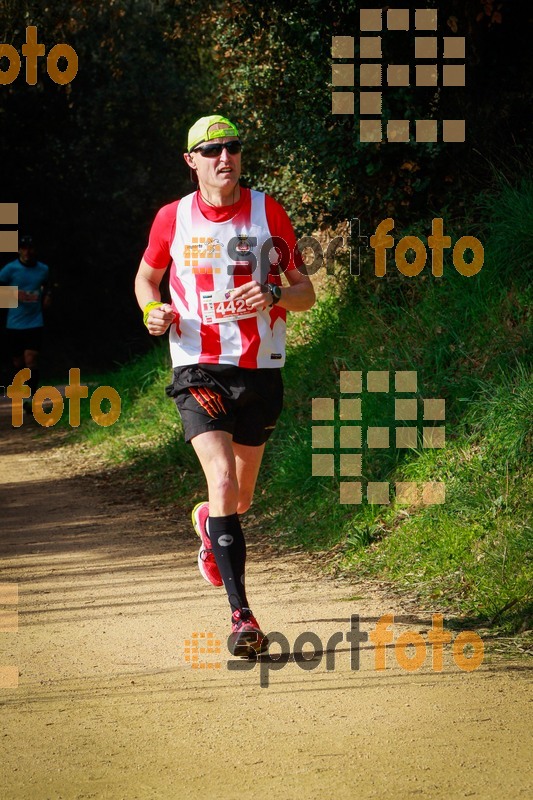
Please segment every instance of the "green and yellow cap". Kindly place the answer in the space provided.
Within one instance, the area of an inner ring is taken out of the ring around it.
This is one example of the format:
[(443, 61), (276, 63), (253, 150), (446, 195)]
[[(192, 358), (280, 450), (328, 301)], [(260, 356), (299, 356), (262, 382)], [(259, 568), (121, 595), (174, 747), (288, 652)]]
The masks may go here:
[[(190, 129), (188, 133), (187, 150), (189, 152), (199, 144), (203, 142), (207, 142), (217, 138), (226, 137), (238, 137), (239, 133), (236, 127), (230, 120), (223, 116), (219, 115), (213, 115), (199, 118)], [(219, 127), (210, 131), (210, 128), (217, 123), (222, 123), (225, 127)]]

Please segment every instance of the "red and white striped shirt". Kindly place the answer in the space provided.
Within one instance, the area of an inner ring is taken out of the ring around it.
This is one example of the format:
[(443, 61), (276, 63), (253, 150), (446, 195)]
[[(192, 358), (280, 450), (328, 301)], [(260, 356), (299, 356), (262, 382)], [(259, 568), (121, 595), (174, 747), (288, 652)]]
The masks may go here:
[[(232, 206), (214, 207), (207, 205), (197, 191), (163, 207), (156, 215), (144, 257), (149, 266), (156, 269), (166, 269), (171, 259), (170, 288), (173, 308), (178, 315), (178, 321), (170, 327), (170, 347), (174, 367), (200, 363), (213, 364), (231, 364), (247, 368), (280, 367), (285, 363), (286, 310), (275, 306), (252, 313), (240, 298), (233, 304), (228, 291), (252, 280), (281, 284), (280, 272), (300, 267), (303, 262), (296, 245), (296, 238), (288, 216), (281, 206), (269, 196), (252, 190), (241, 188), (239, 201)], [(229, 314), (238, 318), (224, 319)]]

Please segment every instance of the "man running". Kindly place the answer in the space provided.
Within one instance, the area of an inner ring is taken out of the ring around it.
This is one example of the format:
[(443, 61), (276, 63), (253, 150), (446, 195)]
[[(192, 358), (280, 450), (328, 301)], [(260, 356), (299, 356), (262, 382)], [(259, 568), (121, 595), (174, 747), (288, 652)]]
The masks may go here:
[[(21, 236), (19, 243), (18, 259), (5, 265), (0, 271), (0, 285), (18, 286), (18, 307), (9, 309), (6, 322), (7, 348), (12, 358), (15, 372), (27, 366), (31, 371), (29, 384), (32, 397), (39, 385), (39, 354), (41, 349), (43, 336), (43, 309), (49, 308), (51, 301), (51, 294), (49, 286), (49, 267), (38, 260), (35, 242), (32, 236)], [(28, 412), (31, 408), (31, 398), (24, 400), (24, 407)]]
[[(265, 650), (268, 643), (250, 609), (245, 588), (246, 547), (239, 517), (250, 507), (265, 446), (281, 411), (283, 398), (281, 370), (285, 360), (285, 312), (309, 310), (315, 301), (314, 289), (303, 267), (293, 228), (284, 209), (269, 196), (240, 186), (241, 143), (236, 125), (221, 115), (200, 118), (189, 130), (185, 159), (198, 190), (160, 209), (154, 221), (148, 243), (136, 277), (136, 295), (150, 334), (163, 335), (170, 327), (170, 345), (175, 378), (167, 391), (174, 398), (183, 421), (185, 440), (193, 445), (207, 480), (208, 501), (197, 504), (192, 513), (194, 527), (202, 541), (197, 562), (202, 576), (214, 586), (225, 585), (232, 613), (232, 632), (227, 643), (232, 655), (248, 657)], [(161, 302), (160, 283), (170, 262), (171, 305)], [(282, 287), (281, 273), (290, 285)]]

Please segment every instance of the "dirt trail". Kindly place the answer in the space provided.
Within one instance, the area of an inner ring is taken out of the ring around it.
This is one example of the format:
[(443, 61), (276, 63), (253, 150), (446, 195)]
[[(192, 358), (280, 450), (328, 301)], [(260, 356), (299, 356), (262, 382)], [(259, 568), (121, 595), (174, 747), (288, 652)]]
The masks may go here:
[[(275, 671), (260, 663), (245, 671), (227, 669), (228, 608), (223, 591), (207, 586), (195, 567), (197, 544), (185, 509), (160, 515), (131, 501), (87, 465), (73, 472), (57, 434), (26, 421), (22, 429), (11, 428), (8, 402), (0, 398), (0, 532), (1, 582), (19, 585), (18, 632), (0, 632), (0, 667), (19, 666), (19, 688), (0, 688), (1, 721), (0, 794), (6, 800), (68, 800), (92, 798), (115, 800), (189, 799), (224, 800), (260, 793), (287, 800), (365, 798), (478, 798), (482, 800), (531, 797), (531, 673), (527, 664), (488, 660), (472, 673), (459, 670), (446, 646), (443, 671), (433, 672), (430, 646), (423, 666), (414, 673), (399, 668), (393, 644), (386, 649), (387, 669), (376, 671), (372, 642), (361, 644), (359, 669), (352, 669), (347, 639), (351, 614), (360, 614), (362, 631), (371, 631), (384, 613), (395, 613), (395, 637), (406, 631), (427, 632), (432, 615), (414, 615), (363, 585), (324, 579), (299, 555), (279, 556), (254, 541), (253, 523), (247, 523), (249, 550), (248, 582), (255, 612), (266, 631), (281, 631), (292, 645), (299, 634), (312, 630), (324, 645), (337, 630), (345, 635), (336, 648), (335, 670), (326, 671), (326, 655), (317, 656), (310, 671), (294, 660)], [(194, 633), (211, 632), (221, 640), (222, 652), (199, 655), (209, 666), (196, 670), (186, 661), (185, 643)]]

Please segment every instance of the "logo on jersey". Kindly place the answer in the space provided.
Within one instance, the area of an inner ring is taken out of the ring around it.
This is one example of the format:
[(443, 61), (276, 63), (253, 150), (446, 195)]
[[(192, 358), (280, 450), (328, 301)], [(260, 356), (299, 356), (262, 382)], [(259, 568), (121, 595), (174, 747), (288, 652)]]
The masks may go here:
[(250, 253), (253, 245), (249, 242), (248, 234), (244, 233), (238, 235), (238, 242), (235, 248), (238, 252), (242, 254), (246, 254)]
[(185, 244), (183, 253), (184, 263), (184, 267), (190, 267), (193, 274), (218, 274), (222, 271), (220, 267), (215, 267), (211, 264), (199, 264), (200, 259), (202, 261), (210, 259), (220, 259), (222, 255), (222, 250), (223, 244), (219, 239), (211, 237), (193, 237), (191, 243)]

